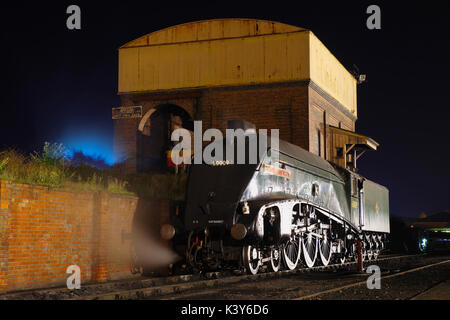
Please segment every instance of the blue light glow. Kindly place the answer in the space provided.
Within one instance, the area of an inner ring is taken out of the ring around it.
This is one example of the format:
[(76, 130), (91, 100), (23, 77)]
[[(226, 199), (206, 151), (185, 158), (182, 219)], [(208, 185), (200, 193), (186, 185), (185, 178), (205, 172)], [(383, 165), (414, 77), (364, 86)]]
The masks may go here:
[(70, 158), (75, 152), (79, 151), (88, 156), (95, 158), (103, 159), (108, 165), (113, 165), (115, 161), (114, 156), (113, 149), (112, 136), (105, 132), (93, 130), (71, 130), (71, 132), (66, 133), (60, 140), (68, 150)]

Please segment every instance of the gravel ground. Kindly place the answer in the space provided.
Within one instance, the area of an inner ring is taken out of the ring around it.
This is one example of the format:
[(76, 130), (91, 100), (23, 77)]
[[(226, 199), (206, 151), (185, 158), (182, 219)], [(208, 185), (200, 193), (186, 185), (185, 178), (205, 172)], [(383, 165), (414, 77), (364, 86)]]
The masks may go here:
[[(367, 280), (369, 274), (360, 274), (353, 272), (322, 272), (299, 274), (278, 278), (240, 283), (204, 290), (197, 290), (160, 297), (160, 299), (205, 300), (224, 300), (284, 300), (307, 296), (319, 292)], [(383, 276), (392, 275), (396, 273), (450, 259), (450, 256), (428, 256), (406, 261), (392, 261), (379, 264), (381, 271), (381, 289), (369, 290), (365, 284), (330, 293), (317, 296), (310, 299), (325, 300), (386, 300), (409, 299), (446, 280), (450, 279), (450, 263), (443, 264), (418, 271), (401, 275), (383, 280)]]
[(337, 292), (321, 295), (319, 299), (330, 300), (340, 300), (344, 299), (349, 300), (355, 299), (370, 300), (408, 300), (429, 289), (449, 279), (450, 279), (450, 263), (449, 263), (410, 273), (384, 280), (381, 278), (381, 290), (368, 290), (365, 285), (345, 289)]
[[(274, 274), (267, 278), (263, 274), (257, 279), (250, 277), (227, 284), (219, 280), (212, 285), (198, 283), (202, 288), (193, 290), (185, 279), (181, 282), (179, 276), (170, 277), (150, 278), (139, 277), (133, 280), (110, 282), (104, 284), (82, 285), (81, 290), (69, 290), (65, 288), (28, 291), (4, 295), (0, 295), (0, 300), (14, 299), (19, 300), (44, 300), (77, 299), (89, 296), (101, 295), (116, 292), (157, 287), (178, 283), (186, 283), (187, 291), (182, 290), (178, 293), (163, 295), (159, 291), (154, 295), (137, 295), (141, 299), (170, 299), (199, 300), (210, 299), (231, 300), (238, 299), (242, 300), (291, 299), (302, 297), (319, 292), (362, 281), (366, 281), (369, 275), (365, 273), (361, 274), (354, 272), (355, 266), (350, 264), (348, 270), (311, 272), (290, 274)], [(439, 267), (435, 267), (398, 277), (383, 280), (383, 276), (389, 275), (401, 271), (450, 259), (450, 255), (442, 255), (438, 256), (411, 256), (374, 262), (369, 264), (376, 264), (380, 267), (382, 274), (382, 290), (368, 290), (365, 285), (346, 289), (339, 292), (331, 293), (318, 296), (313, 299), (408, 299), (449, 278), (450, 268), (450, 263)], [(193, 275), (188, 278), (197, 281), (205, 278), (199, 275)]]

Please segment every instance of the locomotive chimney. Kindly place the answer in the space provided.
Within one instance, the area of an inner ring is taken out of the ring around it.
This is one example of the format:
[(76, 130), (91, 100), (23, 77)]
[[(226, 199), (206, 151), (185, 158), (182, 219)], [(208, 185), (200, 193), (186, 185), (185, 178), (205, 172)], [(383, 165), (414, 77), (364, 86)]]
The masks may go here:
[(227, 123), (227, 129), (231, 129), (235, 130), (237, 129), (241, 129), (243, 130), (245, 134), (255, 134), (256, 132), (256, 128), (255, 124), (252, 123), (245, 120), (228, 120)]

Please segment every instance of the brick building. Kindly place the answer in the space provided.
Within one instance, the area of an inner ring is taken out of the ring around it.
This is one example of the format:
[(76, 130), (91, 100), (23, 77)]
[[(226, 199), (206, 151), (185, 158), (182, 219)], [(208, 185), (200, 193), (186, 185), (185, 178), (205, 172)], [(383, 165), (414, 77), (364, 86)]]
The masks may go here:
[(117, 158), (126, 159), (126, 166), (129, 172), (163, 168), (166, 162), (166, 152), (171, 148), (170, 134), (175, 127), (188, 127), (191, 120), (203, 120), (203, 130), (212, 127), (224, 130), (228, 120), (242, 119), (253, 123), (259, 128), (280, 130), (280, 138), (300, 146), (340, 165), (355, 164), (355, 159), (367, 149), (376, 149), (377, 144), (369, 138), (354, 133), (357, 116), (357, 104), (356, 100), (357, 80), (337, 60), (311, 31), (297, 27), (276, 22), (250, 19), (217, 19), (189, 23), (168, 28), (151, 33), (126, 44), (119, 49), (119, 79), (118, 88), (122, 106), (113, 110), (114, 126), (114, 148)]

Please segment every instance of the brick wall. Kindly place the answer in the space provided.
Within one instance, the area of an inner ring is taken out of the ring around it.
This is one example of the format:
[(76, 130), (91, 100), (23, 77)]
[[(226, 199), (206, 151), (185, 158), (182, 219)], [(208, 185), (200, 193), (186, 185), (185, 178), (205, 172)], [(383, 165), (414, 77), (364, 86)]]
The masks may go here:
[[(225, 130), (227, 121), (240, 119), (252, 122), (260, 129), (280, 129), (280, 139), (288, 141), (316, 154), (316, 136), (320, 130), (320, 153), (322, 157), (329, 153), (327, 149), (327, 134), (324, 129), (326, 124), (340, 126), (345, 129), (354, 131), (356, 119), (327, 94), (311, 82), (299, 82), (297, 83), (283, 83), (267, 85), (244, 86), (202, 89), (182, 92), (168, 91), (164, 93), (152, 93), (121, 96), (123, 106), (142, 105), (144, 113), (160, 105), (169, 104), (174, 104), (182, 108), (195, 120), (203, 120), (203, 130), (214, 128)], [(139, 120), (134, 119), (115, 120), (115, 127), (114, 140), (116, 151), (126, 150), (130, 160), (125, 165), (131, 173), (136, 170), (136, 157), (139, 153), (136, 133), (138, 129)]]
[[(203, 120), (203, 130), (210, 128), (226, 129), (227, 120), (244, 119), (255, 124), (257, 128), (266, 129), (280, 129), (280, 139), (292, 142), (305, 148), (309, 149), (308, 114), (308, 84), (299, 83), (286, 85), (251, 86), (223, 88), (217, 88), (206, 90), (197, 90), (185, 92), (172, 92), (147, 94), (125, 95), (121, 97), (123, 106), (139, 105), (143, 106), (143, 114), (160, 105), (169, 104), (174, 104), (184, 109), (195, 120)], [(127, 154), (129, 159), (126, 164), (128, 171), (132, 172), (136, 170), (136, 156), (140, 152), (136, 150), (137, 142), (137, 132), (140, 119), (120, 119), (115, 121), (114, 138), (115, 153)]]
[(66, 271), (67, 267), (74, 264), (80, 266), (82, 283), (103, 281), (131, 277), (129, 256), (130, 242), (129, 237), (123, 236), (131, 233), (134, 219), (138, 214), (145, 215), (151, 210), (157, 214), (160, 202), (146, 202), (131, 196), (114, 195), (103, 193), (80, 192), (50, 189), (46, 187), (12, 183), (7, 181), (0, 181), (0, 292), (66, 285), (67, 276)]
[(137, 165), (137, 128), (139, 123), (139, 119), (122, 119), (120, 120), (115, 120), (114, 123), (114, 144), (113, 144), (115, 160), (120, 162), (124, 161), (126, 164), (127, 172), (134, 172)]
[(204, 129), (211, 127), (225, 131), (228, 120), (246, 120), (255, 124), (257, 129), (280, 129), (280, 139), (288, 141), (308, 149), (308, 132), (307, 121), (308, 117), (307, 98), (307, 91), (306, 86), (296, 85), (294, 86), (248, 87), (205, 91), (202, 96), (199, 102), (199, 110), (200, 118), (204, 124)]

